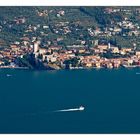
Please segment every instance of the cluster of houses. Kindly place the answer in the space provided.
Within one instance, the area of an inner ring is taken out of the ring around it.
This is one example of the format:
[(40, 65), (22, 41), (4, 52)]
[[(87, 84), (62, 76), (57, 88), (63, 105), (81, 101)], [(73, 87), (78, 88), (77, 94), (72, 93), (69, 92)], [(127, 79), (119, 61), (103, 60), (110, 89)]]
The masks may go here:
[(108, 7), (104, 9), (104, 13), (109, 14), (120, 13), (125, 15), (121, 21), (116, 21), (112, 19), (110, 25), (108, 25), (102, 29), (98, 28), (94, 29), (92, 28), (88, 28), (88, 31), (91, 36), (112, 36), (116, 35), (125, 36), (135, 36), (133, 35), (137, 36), (140, 35), (140, 27), (138, 23), (134, 20), (133, 20), (130, 18), (127, 17), (133, 17), (134, 11), (135, 13), (135, 14), (139, 15), (140, 13), (140, 8), (135, 8), (135, 10), (124, 8), (118, 7), (114, 8), (116, 7)]
[(31, 53), (33, 49), (31, 47), (16, 45), (18, 44), (13, 44), (8, 48), (7, 48), (0, 50), (0, 67), (3, 68), (7, 67), (12, 68), (19, 67), (14, 63), (16, 59), (20, 57), (20, 58), (24, 58), (22, 57), (28, 53)]
[[(124, 67), (135, 67), (140, 66), (140, 51), (136, 50), (133, 48), (123, 48), (119, 49), (118, 47), (110, 45), (110, 43), (108, 44), (99, 44), (96, 46), (88, 48), (83, 45), (79, 45), (67, 46), (66, 50), (63, 47), (59, 46), (52, 46), (44, 48), (41, 47), (41, 42), (37, 41), (35, 41), (32, 45), (26, 44), (22, 45), (14, 44), (9, 47), (4, 49), (0, 51), (0, 66), (3, 67), (7, 65), (10, 67), (18, 67), (14, 62), (18, 57), (23, 58), (24, 55), (33, 53), (35, 57), (35, 59), (39, 60), (43, 63), (52, 64), (54, 64), (61, 69), (62, 68), (66, 68), (67, 63), (66, 65), (65, 61), (75, 59), (77, 60), (75, 66), (74, 64), (70, 62), (68, 67), (71, 69), (86, 68), (103, 68), (101, 67), (108, 68), (118, 68), (123, 66)], [(102, 55), (104, 54), (108, 54), (109, 53), (113, 55), (110, 59)], [(116, 53), (119, 57), (115, 57)], [(8, 60), (8, 65), (7, 63)]]
[[(85, 68), (108, 68), (131, 67), (135, 67), (140, 66), (140, 51), (136, 50), (135, 45), (136, 47), (135, 41), (132, 48), (123, 48), (125, 47), (119, 48), (109, 43), (107, 44), (99, 44), (98, 42), (101, 36), (113, 36), (117, 35), (122, 36), (140, 36), (140, 28), (139, 24), (134, 22), (126, 17), (124, 20), (114, 22), (112, 19), (112, 24), (103, 28), (96, 27), (84, 27), (84, 32), (86, 28), (86, 34), (90, 35), (93, 38), (99, 38), (91, 44), (90, 48), (86, 43), (87, 40), (84, 37), (83, 29), (79, 24), (83, 21), (72, 22), (65, 20), (59, 20), (59, 22), (55, 22), (49, 25), (45, 24), (30, 24), (26, 26), (25, 30), (23, 35), (22, 42), (15, 42), (10, 45), (10, 47), (6, 48), (0, 50), (0, 67), (18, 67), (15, 61), (18, 58), (22, 58), (27, 54), (34, 54), (36, 60), (39, 60), (43, 64), (54, 65), (62, 69), (68, 68), (72, 69)], [(55, 17), (60, 19), (68, 13), (61, 9), (54, 12), (54, 10), (45, 10), (41, 11), (37, 10), (37, 15), (40, 17), (46, 17), (50, 15), (55, 13)], [(65, 47), (58, 44), (71, 34), (73, 35), (75, 33), (79, 33), (79, 39), (78, 37), (79, 44), (76, 43), (72, 45), (70, 44), (65, 44)], [(108, 14), (120, 12), (125, 12), (125, 14), (131, 15), (132, 11), (128, 9), (115, 8), (106, 8), (104, 12)], [(13, 22), (9, 24), (5, 21), (4, 25), (10, 25), (7, 27), (11, 28), (16, 25), (24, 24), (28, 20), (24, 17), (20, 17), (18, 18), (14, 18)], [(50, 31), (57, 35), (57, 39), (50, 39), (49, 36), (51, 34)], [(34, 33), (39, 31), (40, 33), (39, 38), (35, 37)], [(135, 12), (140, 13), (140, 9), (137, 8)], [(47, 41), (42, 43), (42, 42), (44, 36)], [(4, 28), (0, 25), (0, 31)], [(111, 55), (108, 57), (106, 56)], [(33, 36), (30, 35), (33, 34)]]
[[(87, 49), (86, 47), (77, 45), (73, 46), (67, 46), (67, 49), (65, 50), (61, 48), (63, 47), (57, 46), (58, 47), (51, 46), (51, 47), (47, 49), (41, 48), (36, 44), (34, 48), (34, 54), (36, 55), (36, 59), (39, 54), (43, 55), (42, 56), (42, 62), (47, 60), (48, 63), (55, 63), (62, 68), (63, 67), (64, 69), (65, 62), (66, 60), (70, 60), (74, 58), (75, 58), (78, 60), (76, 65), (74, 67), (76, 68), (80, 67), (79, 68), (83, 67), (83, 68), (87, 67), (91, 68), (94, 67), (99, 68), (103, 67), (108, 68), (118, 68), (122, 66), (127, 67), (133, 67), (140, 66), (140, 51), (135, 50), (132, 48), (125, 48), (119, 49), (118, 47), (110, 45), (111, 44), (104, 45), (100, 45), (93, 47)], [(117, 54), (120, 56), (116, 58), (115, 57), (109, 58), (103, 57), (102, 54), (106, 54), (109, 52), (112, 54)], [(69, 67), (69, 68), (73, 68), (73, 65), (70, 62)]]
[(117, 35), (124, 36), (136, 36), (140, 35), (140, 26), (136, 23), (134, 23), (130, 20), (126, 18), (120, 22), (113, 23), (109, 26), (103, 28), (105, 29), (102, 30), (99, 28), (94, 29), (90, 28), (88, 28), (88, 33), (92, 36), (113, 36)]

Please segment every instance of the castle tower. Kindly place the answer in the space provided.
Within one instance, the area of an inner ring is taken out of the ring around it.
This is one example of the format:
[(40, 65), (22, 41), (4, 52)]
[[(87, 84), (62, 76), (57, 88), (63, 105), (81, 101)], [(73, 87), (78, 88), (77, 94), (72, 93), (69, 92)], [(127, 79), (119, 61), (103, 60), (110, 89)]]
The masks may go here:
[(33, 51), (35, 55), (38, 51), (39, 49), (39, 42), (35, 42), (34, 44)]

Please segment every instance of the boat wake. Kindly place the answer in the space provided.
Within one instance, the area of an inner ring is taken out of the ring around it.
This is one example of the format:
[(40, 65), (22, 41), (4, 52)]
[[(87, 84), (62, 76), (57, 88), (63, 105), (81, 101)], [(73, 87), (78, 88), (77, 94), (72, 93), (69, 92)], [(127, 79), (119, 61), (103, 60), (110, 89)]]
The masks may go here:
[[(55, 113), (60, 112), (69, 112), (80, 111), (84, 111), (85, 109), (85, 107), (81, 106), (78, 108), (67, 109), (52, 111), (47, 111), (35, 112), (29, 113), (25, 113), (21, 114), (23, 113), (19, 114), (16, 114), (16, 115), (21, 116), (31, 116), (44, 115)], [(15, 117), (15, 113), (14, 115)]]
[(79, 111), (84, 111), (85, 108), (82, 106), (78, 107), (80, 108), (67, 109), (61, 110), (57, 110), (53, 112), (66, 112)]

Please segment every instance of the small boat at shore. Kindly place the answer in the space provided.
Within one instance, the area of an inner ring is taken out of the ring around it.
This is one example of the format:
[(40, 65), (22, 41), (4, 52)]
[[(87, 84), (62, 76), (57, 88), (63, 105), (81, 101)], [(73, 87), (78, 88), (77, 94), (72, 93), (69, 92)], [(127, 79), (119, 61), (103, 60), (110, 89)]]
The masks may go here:
[(11, 77), (13, 75), (7, 74), (6, 75), (7, 77)]
[(139, 75), (140, 73), (138, 72), (135, 74)]

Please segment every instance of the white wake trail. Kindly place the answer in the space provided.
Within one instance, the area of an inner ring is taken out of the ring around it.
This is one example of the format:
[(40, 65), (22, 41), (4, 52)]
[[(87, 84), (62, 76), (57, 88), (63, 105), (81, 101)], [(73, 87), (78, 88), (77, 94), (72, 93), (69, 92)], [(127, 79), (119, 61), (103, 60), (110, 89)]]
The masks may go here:
[(79, 111), (83, 111), (84, 109), (84, 107), (82, 106), (78, 108), (66, 109), (53, 111), (56, 112), (66, 112)]

